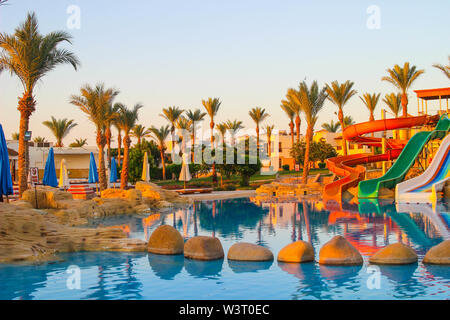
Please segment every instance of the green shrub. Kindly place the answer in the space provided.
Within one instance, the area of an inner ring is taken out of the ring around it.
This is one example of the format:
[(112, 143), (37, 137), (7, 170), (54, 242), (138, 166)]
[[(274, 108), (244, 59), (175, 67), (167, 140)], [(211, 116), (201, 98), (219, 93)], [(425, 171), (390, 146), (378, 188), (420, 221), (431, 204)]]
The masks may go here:
[(290, 166), (287, 164), (286, 164), (282, 166), (282, 169), (285, 171), (290, 171)]
[(224, 186), (224, 189), (227, 191), (234, 191), (236, 190), (236, 186), (232, 184), (228, 184)]
[(318, 167), (321, 169), (325, 169), (326, 167), (326, 163), (322, 162), (320, 162), (319, 164), (318, 162)]

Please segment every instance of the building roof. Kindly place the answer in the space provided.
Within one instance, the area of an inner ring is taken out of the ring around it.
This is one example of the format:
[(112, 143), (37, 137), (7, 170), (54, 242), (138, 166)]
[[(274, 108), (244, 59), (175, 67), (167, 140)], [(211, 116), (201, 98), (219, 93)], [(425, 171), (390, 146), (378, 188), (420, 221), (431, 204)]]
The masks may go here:
[(414, 91), (417, 95), (417, 97), (426, 100), (439, 100), (439, 98), (444, 99), (449, 99), (450, 97), (450, 87), (445, 88), (428, 89), (420, 90), (414, 90)]
[(15, 151), (15, 150), (8, 148), (7, 147), (8, 153), (8, 155), (11, 157), (16, 157), (18, 156), (18, 152)]
[(78, 154), (90, 154), (91, 152), (95, 154), (99, 153), (98, 152), (98, 148), (96, 147), (85, 147), (77, 148), (65, 147), (57, 148), (53, 147), (54, 153), (55, 155), (59, 155)]

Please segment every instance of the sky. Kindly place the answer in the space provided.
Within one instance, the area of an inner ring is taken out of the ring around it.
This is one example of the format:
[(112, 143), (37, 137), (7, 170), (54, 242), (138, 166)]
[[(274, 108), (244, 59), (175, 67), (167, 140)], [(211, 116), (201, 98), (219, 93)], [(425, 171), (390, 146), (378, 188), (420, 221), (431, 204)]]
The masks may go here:
[[(177, 106), (187, 109), (203, 108), (200, 100), (218, 96), (223, 102), (215, 123), (238, 118), (248, 128), (255, 128), (247, 112), (254, 107), (263, 107), (271, 116), (264, 124), (273, 124), (280, 130), (288, 130), (288, 120), (279, 105), (289, 88), (298, 87), (299, 82), (317, 80), (321, 86), (332, 81), (353, 81), (359, 96), (366, 92), (389, 93), (396, 90), (392, 85), (381, 80), (387, 69), (407, 61), (426, 72), (414, 84), (410, 93), (409, 111), (414, 115), (417, 111), (417, 101), (412, 90), (443, 87), (449, 87), (449, 82), (442, 72), (432, 67), (433, 63), (447, 64), (450, 53), (450, 18), (450, 0), (421, 1), (391, 0), (318, 1), (304, 0), (289, 1), (237, 0), (222, 1), (204, 0), (177, 1), (35, 0), (9, 0), (9, 5), (0, 7), (0, 32), (13, 33), (15, 28), (25, 20), (27, 12), (36, 11), (42, 34), (57, 30), (68, 31), (73, 37), (73, 45), (64, 45), (81, 59), (81, 67), (76, 73), (71, 66), (60, 66), (43, 78), (34, 91), (37, 102), (36, 110), (29, 123), (34, 136), (44, 136), (53, 141), (52, 133), (41, 123), (51, 117), (74, 119), (78, 124), (64, 140), (66, 146), (77, 138), (87, 138), (89, 145), (95, 145), (95, 129), (84, 114), (69, 102), (70, 95), (77, 94), (82, 85), (102, 82), (121, 91), (116, 100), (131, 107), (137, 102), (144, 104), (138, 122), (146, 126), (162, 126), (166, 121), (159, 115), (164, 107)], [(18, 79), (4, 71), (0, 76), (0, 121), (8, 139), (19, 127), (18, 97), (22, 95), (23, 89)], [(359, 98), (354, 96), (344, 108), (344, 114), (352, 116), (357, 122), (368, 121), (369, 114)], [(316, 130), (325, 122), (336, 119), (336, 106), (327, 101), (317, 123)], [(74, 16), (66, 10), (75, 4), (80, 10), (80, 29), (71, 27), (67, 20)], [(384, 106), (381, 102), (375, 115), (378, 119)], [(379, 16), (369, 9), (375, 5)], [(429, 110), (436, 110), (437, 106), (429, 105)], [(302, 133), (307, 128), (303, 120)]]

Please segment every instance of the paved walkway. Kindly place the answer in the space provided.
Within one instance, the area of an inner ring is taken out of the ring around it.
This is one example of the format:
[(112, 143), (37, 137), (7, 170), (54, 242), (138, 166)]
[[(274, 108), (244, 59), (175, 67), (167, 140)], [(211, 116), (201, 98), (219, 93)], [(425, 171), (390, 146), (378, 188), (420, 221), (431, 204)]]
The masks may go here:
[(255, 190), (239, 190), (235, 191), (217, 191), (207, 194), (197, 194), (185, 195), (181, 195), (181, 197), (186, 197), (191, 198), (191, 199), (200, 201), (203, 200), (218, 200), (235, 198), (252, 197), (256, 195), (256, 194)]

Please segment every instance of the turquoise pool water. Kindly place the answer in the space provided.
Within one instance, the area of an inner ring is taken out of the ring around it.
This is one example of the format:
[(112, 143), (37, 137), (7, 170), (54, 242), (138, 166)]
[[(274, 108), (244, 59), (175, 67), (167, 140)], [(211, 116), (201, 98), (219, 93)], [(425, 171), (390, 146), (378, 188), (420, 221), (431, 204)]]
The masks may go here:
[[(357, 247), (366, 259), (363, 267), (332, 267), (320, 266), (316, 263), (298, 264), (286, 264), (275, 262), (253, 263), (222, 260), (209, 262), (186, 260), (181, 256), (161, 256), (143, 253), (78, 253), (61, 255), (64, 261), (32, 266), (0, 265), (0, 299), (240, 299), (448, 299), (450, 295), (450, 267), (418, 264), (406, 266), (383, 266), (373, 269), (367, 262), (367, 257), (387, 244), (401, 241), (412, 246), (417, 252), (421, 260), (427, 249), (449, 237), (447, 205), (441, 203), (436, 214), (432, 207), (422, 206), (397, 207), (389, 203), (370, 202), (358, 205), (327, 203), (314, 201), (275, 203), (252, 201), (248, 199), (198, 202), (190, 208), (163, 215), (155, 215), (145, 218), (137, 216), (125, 216), (93, 221), (92, 225), (121, 225), (134, 238), (146, 239), (156, 227), (162, 224), (174, 225), (185, 238), (201, 235), (214, 235), (220, 239), (226, 253), (232, 244), (242, 241), (260, 244), (270, 248), (276, 255), (281, 248), (290, 242), (300, 239), (312, 242), (317, 254), (321, 246), (335, 235), (343, 235)], [(73, 274), (68, 274), (67, 270), (71, 266), (80, 271), (79, 282), (71, 282)]]

